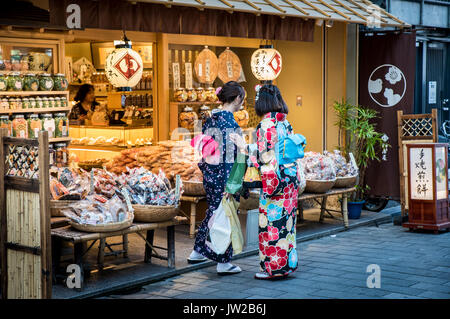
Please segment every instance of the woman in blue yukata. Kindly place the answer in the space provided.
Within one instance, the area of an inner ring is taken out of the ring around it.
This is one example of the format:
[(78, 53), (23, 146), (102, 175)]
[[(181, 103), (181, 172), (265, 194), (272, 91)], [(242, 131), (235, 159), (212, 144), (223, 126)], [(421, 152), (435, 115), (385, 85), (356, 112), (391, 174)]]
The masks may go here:
[[(211, 242), (209, 237), (210, 221), (214, 212), (219, 206), (224, 194), (225, 187), (231, 171), (232, 167), (237, 155), (237, 147), (229, 140), (229, 135), (233, 133), (242, 134), (239, 126), (235, 120), (233, 113), (239, 110), (244, 101), (246, 93), (242, 86), (236, 82), (232, 81), (225, 84), (217, 95), (219, 99), (223, 104), (223, 108), (213, 110), (210, 118), (208, 118), (202, 128), (202, 133), (208, 137), (212, 137), (218, 144), (218, 151), (216, 161), (209, 161), (204, 159), (199, 163), (199, 167), (203, 174), (203, 183), (206, 194), (208, 206), (205, 218), (200, 225), (196, 239), (194, 249), (188, 259), (188, 263), (196, 263), (205, 261), (209, 259), (217, 262), (217, 271), (219, 275), (235, 274), (241, 272), (240, 268), (230, 263), (232, 256), (232, 246), (231, 244), (223, 254), (218, 255), (211, 248)], [(235, 199), (240, 200), (238, 195)]]
[(282, 97), (278, 88), (273, 85), (265, 85), (259, 90), (255, 108), (256, 114), (263, 118), (256, 128), (257, 144), (246, 145), (244, 139), (234, 133), (230, 137), (236, 144), (241, 151), (247, 154), (254, 167), (258, 168), (261, 174), (262, 186), (259, 202), (259, 242), (260, 272), (255, 275), (255, 279), (274, 279), (284, 278), (297, 269), (298, 261), (296, 246), (296, 217), (298, 201), (298, 192), (300, 176), (297, 162), (285, 165), (278, 165), (275, 147), (278, 141), (278, 134), (292, 134), (293, 130), (290, 124), (286, 119), (288, 108)]

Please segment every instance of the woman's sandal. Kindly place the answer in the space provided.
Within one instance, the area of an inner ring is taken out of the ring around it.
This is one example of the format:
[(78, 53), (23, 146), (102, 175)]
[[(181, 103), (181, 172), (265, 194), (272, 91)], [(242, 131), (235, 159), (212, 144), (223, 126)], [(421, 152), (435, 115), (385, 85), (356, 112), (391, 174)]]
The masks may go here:
[(192, 259), (188, 258), (187, 260), (188, 264), (196, 264), (204, 262), (208, 260), (208, 258), (204, 257), (206, 258), (198, 259)]
[(274, 275), (272, 276), (266, 273), (264, 273), (260, 272), (255, 274), (254, 278), (260, 280), (280, 280), (286, 278), (289, 274), (289, 273), (282, 275)]
[(241, 272), (242, 271), (239, 266), (233, 265), (232, 267), (225, 271), (219, 272), (216, 273), (221, 276), (236, 274)]

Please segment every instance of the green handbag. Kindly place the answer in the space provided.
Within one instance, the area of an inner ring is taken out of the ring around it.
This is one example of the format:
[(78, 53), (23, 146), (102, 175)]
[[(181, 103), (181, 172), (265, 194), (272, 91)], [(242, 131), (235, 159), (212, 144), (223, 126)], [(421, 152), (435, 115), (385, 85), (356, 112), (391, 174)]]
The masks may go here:
[(247, 167), (247, 155), (240, 152), (238, 152), (236, 160), (233, 166), (229, 177), (227, 181), (225, 191), (231, 194), (237, 194), (241, 192), (243, 188), (243, 180)]

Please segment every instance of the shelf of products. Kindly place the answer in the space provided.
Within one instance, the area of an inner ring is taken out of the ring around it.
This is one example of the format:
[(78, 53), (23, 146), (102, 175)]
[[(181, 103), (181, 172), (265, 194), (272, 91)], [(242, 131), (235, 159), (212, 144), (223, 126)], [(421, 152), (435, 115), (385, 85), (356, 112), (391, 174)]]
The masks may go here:
[(17, 109), (13, 110), (9, 109), (8, 110), (4, 110), (0, 108), (0, 114), (15, 114), (20, 113), (18, 114), (25, 113), (47, 113), (52, 112), (50, 113), (57, 112), (69, 112), (71, 111), (71, 107), (60, 107), (58, 108), (44, 108), (24, 109)]

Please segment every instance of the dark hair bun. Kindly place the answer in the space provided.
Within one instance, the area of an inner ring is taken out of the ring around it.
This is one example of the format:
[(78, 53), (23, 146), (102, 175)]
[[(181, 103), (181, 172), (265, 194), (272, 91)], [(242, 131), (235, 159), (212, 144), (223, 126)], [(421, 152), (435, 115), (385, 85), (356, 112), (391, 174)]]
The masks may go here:
[(231, 103), (238, 97), (240, 97), (241, 101), (245, 98), (245, 91), (241, 85), (237, 82), (235, 81), (232, 81), (225, 83), (217, 96), (219, 100), (223, 103)]

